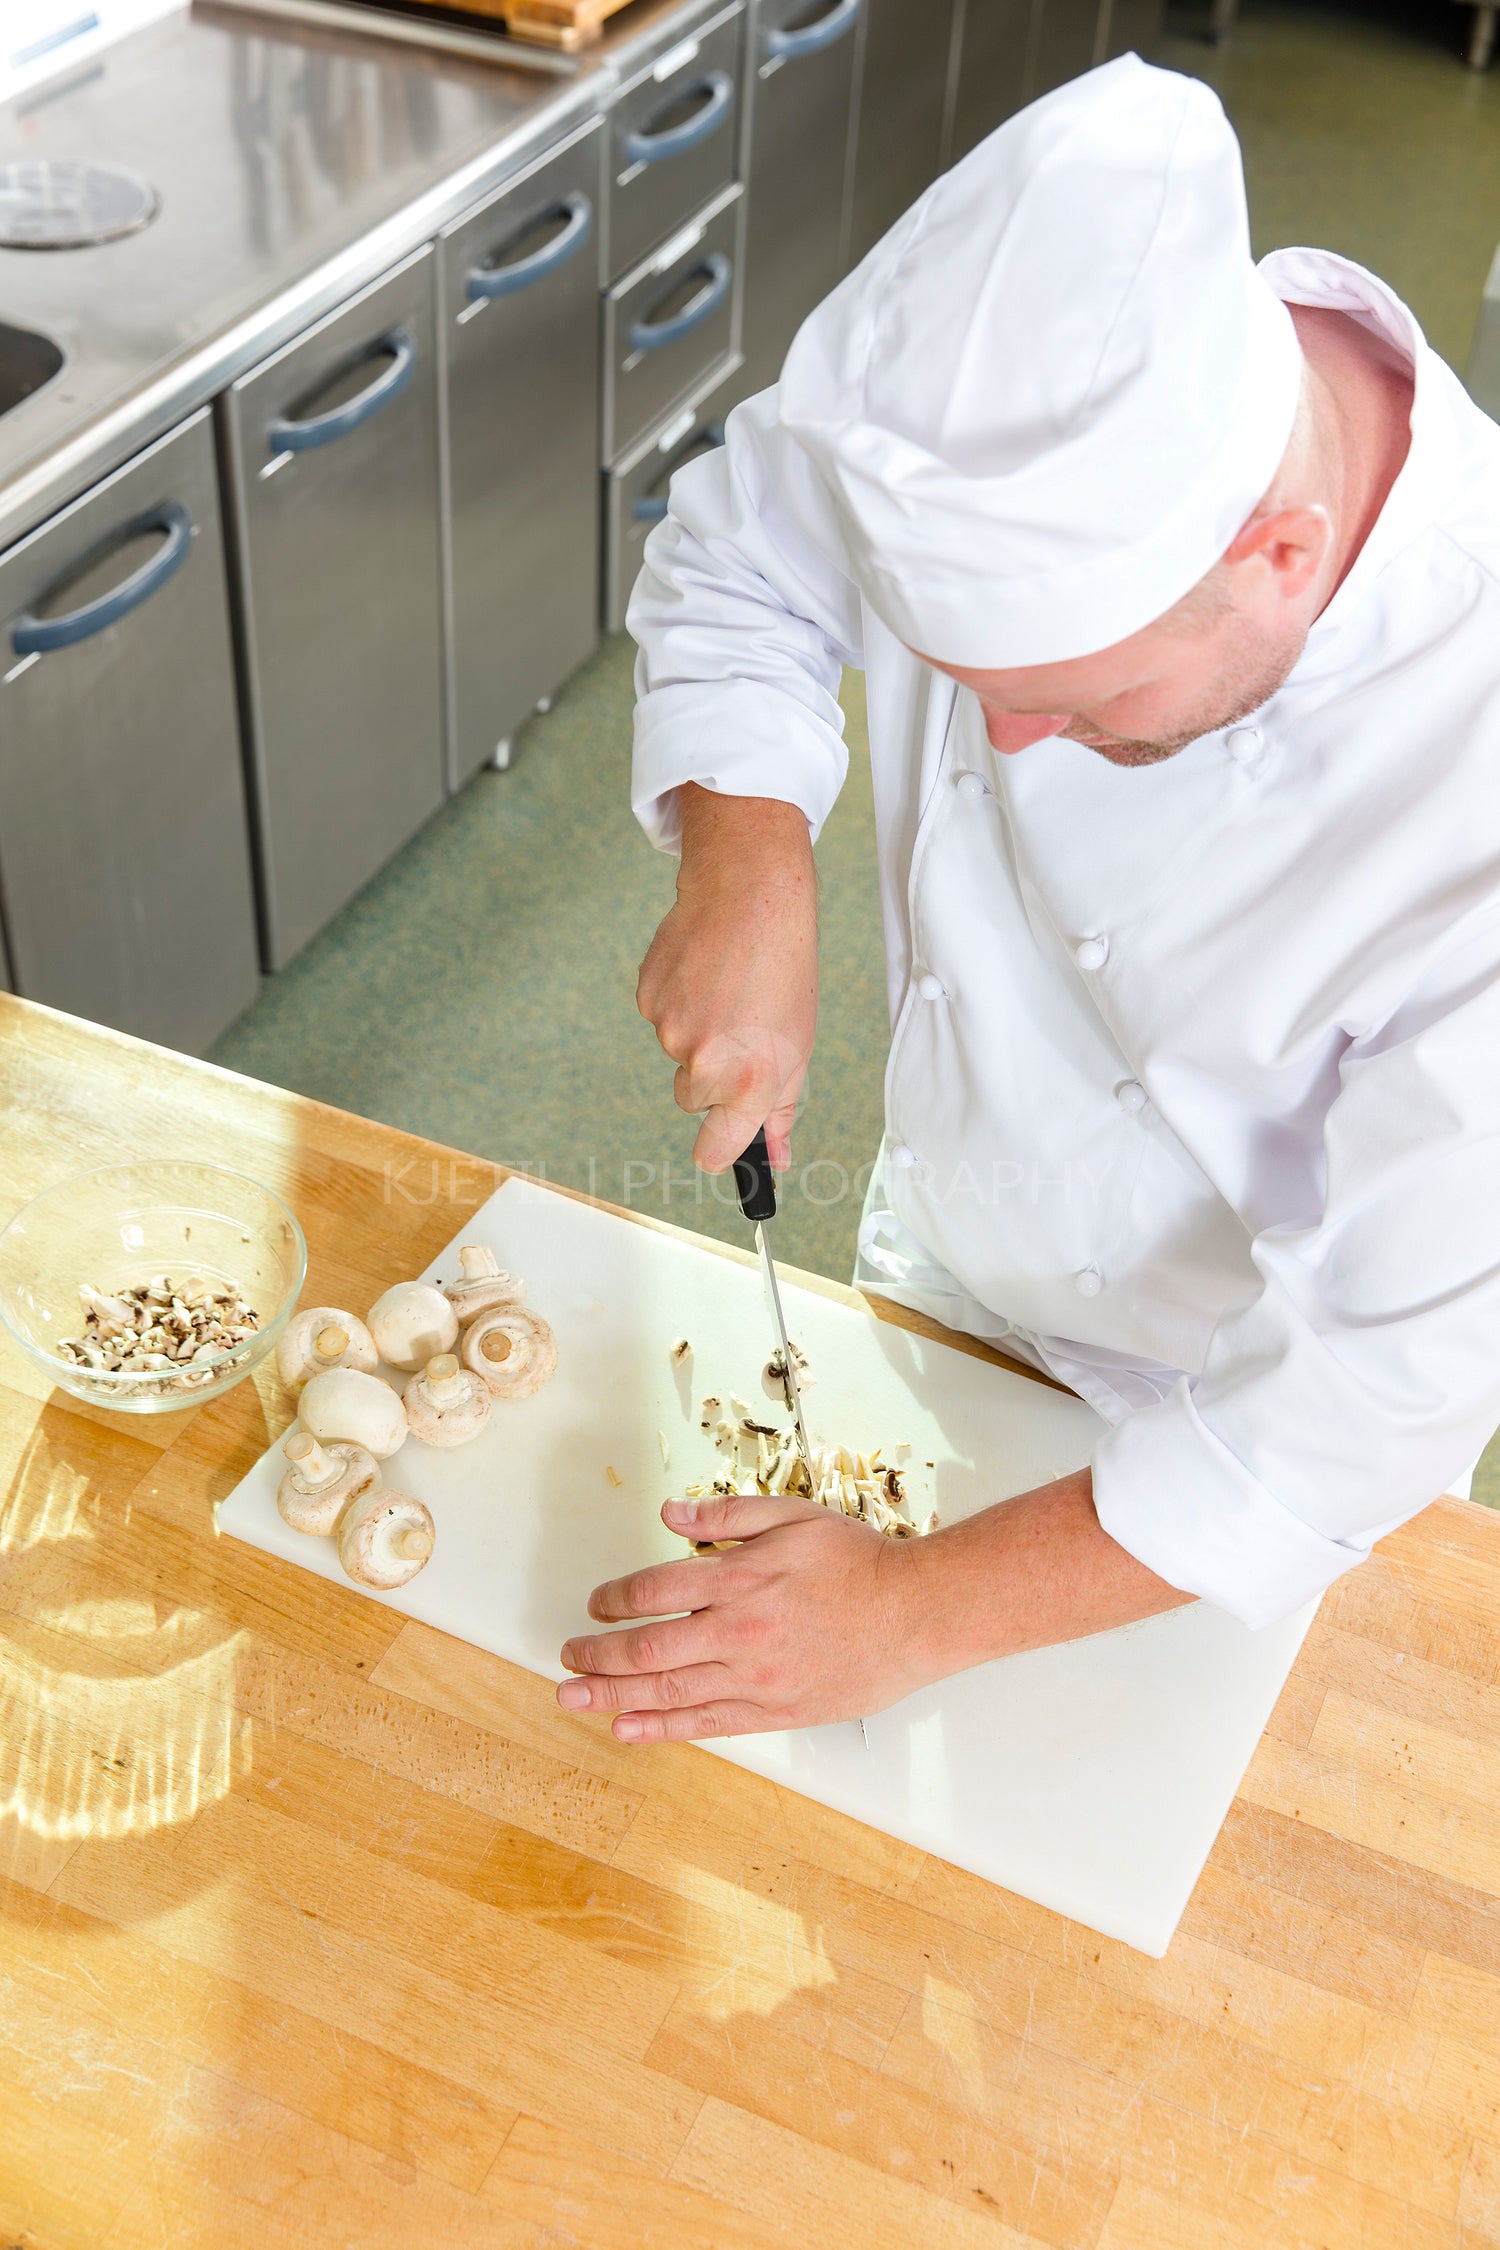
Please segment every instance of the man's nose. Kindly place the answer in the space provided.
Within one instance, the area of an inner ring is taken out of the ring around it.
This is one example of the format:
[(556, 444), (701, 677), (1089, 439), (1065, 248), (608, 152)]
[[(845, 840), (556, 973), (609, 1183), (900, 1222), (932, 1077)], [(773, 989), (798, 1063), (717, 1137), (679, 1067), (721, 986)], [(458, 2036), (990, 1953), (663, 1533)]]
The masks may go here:
[(1009, 753), (1017, 752), (1036, 742), (1058, 734), (1067, 723), (1068, 714), (1039, 715), (1010, 713), (986, 707), (985, 715), (988, 737), (996, 752)]

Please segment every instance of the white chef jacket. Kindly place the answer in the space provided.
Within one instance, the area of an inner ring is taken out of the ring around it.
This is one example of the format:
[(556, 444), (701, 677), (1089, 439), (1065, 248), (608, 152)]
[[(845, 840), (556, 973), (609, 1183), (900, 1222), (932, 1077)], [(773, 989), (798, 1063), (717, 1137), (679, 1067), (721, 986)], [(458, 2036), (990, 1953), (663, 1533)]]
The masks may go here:
[(777, 422), (774, 389), (732, 415), (725, 447), (678, 472), (630, 607), (639, 656), (634, 804), (654, 840), (674, 844), (672, 791), (682, 783), (797, 803), (817, 833), (847, 768), (837, 696), (841, 665), (865, 667), (893, 1040), (886, 1081), (885, 1193), (863, 1230), (866, 1255), (957, 1325), (1019, 1338), (1107, 1418), (1093, 1462), (1094, 1504), (1107, 1531), (1164, 1579), (1257, 1627), (1287, 1614), (1347, 1570), (1476, 1456), (1500, 1420), (1500, 430), (1474, 405), (1384, 284), (1333, 254), (1291, 249), (1264, 262), (1284, 300), (1347, 310), (1411, 355), (1416, 383), (1409, 457), (1363, 550), (1284, 685), (1253, 717), (1151, 768), (1121, 768), (1062, 738), (996, 756), (975, 698), (920, 662), (878, 620), (844, 566), (813, 469)]

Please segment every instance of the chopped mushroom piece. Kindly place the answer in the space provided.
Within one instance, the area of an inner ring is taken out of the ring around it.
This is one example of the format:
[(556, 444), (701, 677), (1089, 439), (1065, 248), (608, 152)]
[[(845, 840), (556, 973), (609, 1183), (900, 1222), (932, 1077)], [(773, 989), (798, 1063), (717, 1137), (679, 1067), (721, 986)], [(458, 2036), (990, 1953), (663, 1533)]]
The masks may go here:
[(86, 1315), (83, 1335), (59, 1339), (57, 1354), (80, 1368), (104, 1373), (159, 1375), (162, 1379), (140, 1388), (148, 1395), (167, 1396), (214, 1382), (235, 1355), (243, 1356), (259, 1327), (259, 1315), (244, 1301), (236, 1287), (194, 1276), (179, 1284), (163, 1273), (146, 1282), (126, 1285), (115, 1295), (105, 1294), (86, 1281), (78, 1291)]
[(376, 1490), (347, 1508), (338, 1526), (338, 1549), (341, 1565), (352, 1580), (378, 1589), (391, 1590), (408, 1583), (427, 1563), (435, 1542), (433, 1519), (423, 1502), (407, 1494)]
[(308, 1429), (293, 1429), (281, 1447), (289, 1465), (281, 1480), (277, 1497), (278, 1510), (291, 1529), (303, 1533), (326, 1536), (334, 1531), (346, 1506), (380, 1486), (381, 1471), (374, 1457), (362, 1445), (339, 1442), (323, 1447)]
[(879, 1448), (867, 1454), (842, 1446), (813, 1447), (810, 1474), (798, 1451), (795, 1431), (758, 1421), (746, 1412), (734, 1423), (720, 1413), (712, 1419), (709, 1410), (722, 1408), (720, 1399), (704, 1400), (702, 1426), (712, 1433), (716, 1449), (726, 1457), (726, 1472), (684, 1488), (685, 1497), (727, 1496), (738, 1493), (794, 1494), (845, 1514), (894, 1538), (917, 1537), (937, 1527), (935, 1513), (919, 1524), (912, 1515), (899, 1468), (887, 1464)]
[(463, 1367), (452, 1353), (433, 1356), (424, 1371), (412, 1377), (403, 1394), (407, 1419), (412, 1434), (420, 1441), (436, 1448), (454, 1448), (477, 1438), (490, 1419), (491, 1401), (489, 1390), (481, 1378)]
[(479, 1316), (464, 1332), (461, 1347), (464, 1364), (483, 1379), (494, 1397), (515, 1399), (529, 1396), (541, 1388), (556, 1370), (557, 1344), (551, 1326), (536, 1312), (522, 1305), (501, 1306)]
[[(790, 1411), (791, 1401), (787, 1380), (785, 1358), (778, 1347), (767, 1361), (761, 1372), (761, 1385), (767, 1396)], [(810, 1387), (814, 1380), (806, 1356), (793, 1339), (788, 1341), (796, 1374), (799, 1393)]]
[(674, 1341), (669, 1350), (669, 1359), (672, 1365), (680, 1366), (692, 1353), (692, 1343), (685, 1337), (680, 1337)]

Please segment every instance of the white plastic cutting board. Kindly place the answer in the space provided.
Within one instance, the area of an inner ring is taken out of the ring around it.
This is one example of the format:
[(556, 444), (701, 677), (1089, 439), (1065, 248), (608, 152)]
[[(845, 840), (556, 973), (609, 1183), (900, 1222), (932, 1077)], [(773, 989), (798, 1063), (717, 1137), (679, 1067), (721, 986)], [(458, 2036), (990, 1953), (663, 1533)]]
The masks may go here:
[[(1201, 1603), (1088, 1641), (1002, 1660), (948, 1680), (867, 1721), (868, 1750), (855, 1723), (712, 1744), (714, 1752), (1156, 1956), (1164, 1952), (1314, 1613), (1255, 1634)], [(479, 1441), (447, 1453), (408, 1440), (385, 1480), (426, 1500), (438, 1527), (433, 1561), (402, 1591), (368, 1597), (555, 1680), (562, 1641), (588, 1626), (585, 1597), (597, 1582), (685, 1549), (659, 1521), (660, 1502), (716, 1465), (697, 1407), (705, 1391), (736, 1392), (767, 1411), (757, 1380), (769, 1343), (759, 1273), (696, 1244), (512, 1179), (466, 1225), (427, 1277), (452, 1278), (458, 1241), (488, 1242), (558, 1332), (559, 1372), (533, 1399), (499, 1406)], [(813, 1440), (911, 1449), (907, 1483), (917, 1514), (933, 1503), (946, 1523), (1087, 1462), (1099, 1423), (1084, 1403), (812, 1292), (786, 1288), (787, 1319), (816, 1376), (805, 1400)], [(282, 1461), (278, 1446), (260, 1461), (219, 1509), (220, 1529), (344, 1584), (332, 1542), (290, 1532), (273, 1504)], [(671, 1367), (668, 1346), (685, 1334), (695, 1347), (685, 1368)]]

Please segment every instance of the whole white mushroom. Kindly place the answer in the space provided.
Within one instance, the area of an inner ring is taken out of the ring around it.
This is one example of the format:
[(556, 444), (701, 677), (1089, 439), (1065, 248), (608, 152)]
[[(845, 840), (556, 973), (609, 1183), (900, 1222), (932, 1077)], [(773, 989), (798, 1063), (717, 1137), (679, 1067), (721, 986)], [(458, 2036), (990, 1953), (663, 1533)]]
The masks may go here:
[(316, 1374), (347, 1365), (371, 1374), (377, 1370), (378, 1356), (367, 1325), (352, 1314), (335, 1307), (315, 1307), (296, 1313), (276, 1345), (277, 1368), (283, 1382), (295, 1391)]
[(443, 1292), (453, 1306), (462, 1327), (484, 1312), (497, 1306), (519, 1302), (524, 1295), (525, 1281), (500, 1268), (496, 1255), (486, 1245), (468, 1244), (459, 1249), (460, 1277), (444, 1285)]
[(385, 1291), (369, 1311), (368, 1328), (382, 1360), (408, 1374), (426, 1365), (431, 1358), (451, 1350), (457, 1340), (459, 1329), (458, 1315), (443, 1293), (430, 1283), (404, 1281)]
[(379, 1461), (397, 1453), (409, 1431), (402, 1398), (382, 1378), (351, 1368), (338, 1368), (313, 1376), (302, 1391), (299, 1410), (305, 1427), (322, 1442), (339, 1441), (361, 1445)]
[(382, 1490), (369, 1493), (346, 1509), (338, 1528), (338, 1553), (346, 1574), (357, 1582), (387, 1591), (404, 1585), (424, 1567), (436, 1542), (433, 1520), (425, 1504), (410, 1495)]
[(491, 1395), (481, 1377), (460, 1366), (454, 1354), (435, 1355), (423, 1371), (413, 1376), (404, 1389), (403, 1397), (410, 1433), (421, 1442), (439, 1448), (454, 1448), (477, 1437), (491, 1418)]
[(314, 1536), (333, 1533), (346, 1506), (379, 1487), (382, 1473), (373, 1455), (362, 1445), (335, 1441), (325, 1448), (309, 1430), (295, 1428), (285, 1439), (282, 1450), (288, 1466), (280, 1482), (277, 1499), (278, 1510), (291, 1529)]
[(465, 1329), (461, 1350), (465, 1365), (483, 1379), (493, 1397), (517, 1399), (532, 1395), (548, 1381), (556, 1369), (558, 1354), (554, 1332), (543, 1317), (521, 1304), (493, 1308), (480, 1316)]

